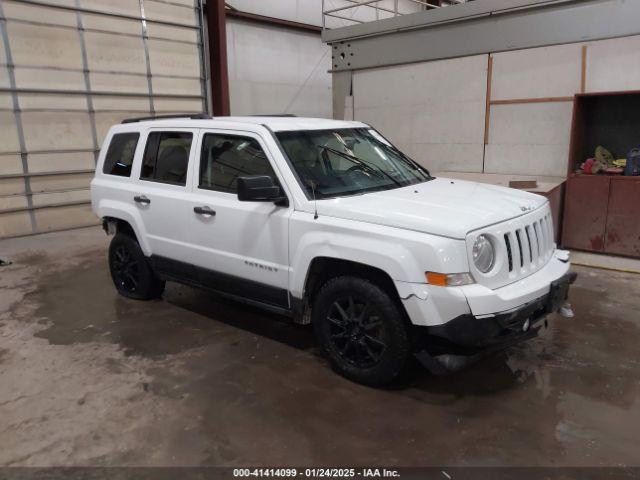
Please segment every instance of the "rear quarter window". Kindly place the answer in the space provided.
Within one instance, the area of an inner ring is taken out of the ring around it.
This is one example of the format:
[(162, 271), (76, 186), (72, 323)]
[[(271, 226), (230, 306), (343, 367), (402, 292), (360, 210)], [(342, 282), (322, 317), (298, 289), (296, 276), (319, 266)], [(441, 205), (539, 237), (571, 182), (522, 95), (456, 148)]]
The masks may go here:
[(130, 177), (134, 157), (139, 138), (139, 133), (135, 132), (125, 133), (114, 134), (111, 139), (105, 158), (103, 169), (104, 174), (126, 177)]

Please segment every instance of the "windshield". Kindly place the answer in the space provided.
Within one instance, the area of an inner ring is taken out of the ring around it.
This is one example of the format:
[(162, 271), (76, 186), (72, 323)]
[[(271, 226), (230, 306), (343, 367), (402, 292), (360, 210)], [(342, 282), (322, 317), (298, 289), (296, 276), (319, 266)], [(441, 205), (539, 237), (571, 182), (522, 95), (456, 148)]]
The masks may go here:
[(397, 188), (424, 182), (432, 179), (428, 171), (402, 153), (372, 128), (354, 128), (349, 129), (292, 131), (280, 132), (276, 134), (283, 147), (309, 198), (329, 198)]

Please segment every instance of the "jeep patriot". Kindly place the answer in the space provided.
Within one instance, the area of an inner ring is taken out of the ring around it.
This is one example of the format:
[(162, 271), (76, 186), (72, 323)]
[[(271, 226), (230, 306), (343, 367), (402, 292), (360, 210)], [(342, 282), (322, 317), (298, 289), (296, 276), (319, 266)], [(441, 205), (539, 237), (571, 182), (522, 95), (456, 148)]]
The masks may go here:
[(547, 322), (547, 316), (563, 306), (576, 275), (570, 272), (569, 253), (555, 247), (552, 218), (548, 201), (542, 196), (497, 186), (433, 177), (428, 170), (408, 157), (372, 127), (361, 122), (289, 117), (207, 117), (203, 115), (126, 120), (108, 130), (91, 185), (92, 208), (112, 237), (107, 258), (116, 290), (126, 297), (143, 300), (161, 297), (167, 279), (191, 285), (292, 317), (296, 322), (312, 325), (320, 347), (336, 371), (355, 381), (376, 386), (395, 380), (414, 357), (437, 374), (455, 370), (483, 353), (534, 337)]

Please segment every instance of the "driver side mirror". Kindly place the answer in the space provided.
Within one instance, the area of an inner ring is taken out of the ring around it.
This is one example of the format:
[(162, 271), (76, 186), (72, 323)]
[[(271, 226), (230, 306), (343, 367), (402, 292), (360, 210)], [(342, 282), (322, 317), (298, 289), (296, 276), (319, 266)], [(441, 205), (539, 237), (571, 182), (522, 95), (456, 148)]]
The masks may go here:
[(282, 194), (280, 187), (274, 184), (273, 179), (269, 176), (247, 176), (237, 178), (237, 192), (238, 200), (242, 201), (265, 202), (273, 202), (280, 206), (288, 206), (288, 201), (286, 196)]

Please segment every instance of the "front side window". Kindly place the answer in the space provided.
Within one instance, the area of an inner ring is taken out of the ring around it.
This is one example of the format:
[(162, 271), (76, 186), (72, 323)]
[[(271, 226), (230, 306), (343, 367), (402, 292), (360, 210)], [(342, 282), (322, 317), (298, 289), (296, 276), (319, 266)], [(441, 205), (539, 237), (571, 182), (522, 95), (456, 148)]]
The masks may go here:
[(212, 133), (206, 133), (203, 138), (200, 166), (199, 188), (207, 189), (230, 193), (237, 193), (237, 178), (244, 176), (263, 175), (270, 176), (277, 184), (277, 179), (269, 161), (257, 140), (250, 137)]
[(122, 133), (113, 135), (108, 148), (103, 167), (103, 173), (111, 175), (126, 177), (130, 177), (135, 152), (139, 137), (139, 133), (134, 132), (130, 133)]
[(291, 131), (277, 132), (277, 137), (283, 147), (309, 198), (329, 198), (397, 188), (424, 182), (432, 179), (428, 171), (406, 156), (374, 130), (370, 128), (351, 128), (347, 129)]
[(193, 134), (188, 132), (151, 132), (148, 137), (144, 155), (141, 176), (142, 179), (184, 186), (186, 181), (189, 157)]

